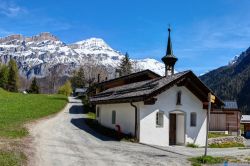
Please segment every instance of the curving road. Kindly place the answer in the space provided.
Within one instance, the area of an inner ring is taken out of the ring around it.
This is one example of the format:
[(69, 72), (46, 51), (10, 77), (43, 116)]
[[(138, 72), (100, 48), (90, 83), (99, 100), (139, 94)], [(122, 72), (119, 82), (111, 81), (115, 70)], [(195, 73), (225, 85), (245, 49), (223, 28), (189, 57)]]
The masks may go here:
[(28, 165), (45, 166), (80, 166), (84, 165), (105, 166), (120, 165), (118, 166), (137, 165), (189, 165), (185, 155), (180, 154), (157, 149), (149, 146), (133, 143), (119, 142), (98, 134), (87, 127), (84, 122), (84, 118), (86, 118), (86, 114), (82, 110), (82, 106), (81, 101), (73, 98), (69, 98), (70, 101), (64, 110), (55, 116), (41, 121), (31, 127), (30, 132), (33, 139), (32, 146), (34, 149), (34, 154), (33, 158)]

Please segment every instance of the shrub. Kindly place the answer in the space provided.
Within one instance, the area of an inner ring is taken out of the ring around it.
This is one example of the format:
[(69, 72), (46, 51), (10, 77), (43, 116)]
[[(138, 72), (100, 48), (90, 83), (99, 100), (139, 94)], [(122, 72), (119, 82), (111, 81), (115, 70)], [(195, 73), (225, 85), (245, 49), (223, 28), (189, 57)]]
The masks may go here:
[(96, 119), (96, 117), (95, 113), (89, 112), (88, 113), (88, 118), (91, 119)]
[(198, 148), (199, 146), (193, 143), (189, 143), (185, 146), (193, 148)]
[(70, 81), (66, 81), (66, 83), (60, 87), (59, 86), (58, 94), (62, 94), (68, 96), (72, 93), (72, 90)]

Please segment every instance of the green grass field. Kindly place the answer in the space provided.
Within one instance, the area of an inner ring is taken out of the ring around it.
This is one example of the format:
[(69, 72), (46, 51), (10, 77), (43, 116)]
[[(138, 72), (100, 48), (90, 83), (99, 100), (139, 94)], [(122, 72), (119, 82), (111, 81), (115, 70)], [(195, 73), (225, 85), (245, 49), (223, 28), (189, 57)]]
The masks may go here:
[[(21, 144), (21, 139), (18, 139), (28, 135), (28, 130), (24, 127), (24, 123), (25, 124), (32, 121), (58, 112), (63, 109), (67, 102), (67, 97), (60, 95), (54, 95), (32, 94), (10, 93), (0, 88), (0, 166), (17, 166), (26, 165), (26, 157), (23, 152)], [(5, 142), (1, 144), (1, 140)]]
[(19, 138), (28, 135), (27, 129), (25, 129), (23, 125), (28, 122), (37, 119), (53, 114), (59, 111), (64, 107), (67, 102), (66, 96), (58, 95), (50, 95), (32, 94), (10, 93), (0, 89), (0, 137), (9, 138)]

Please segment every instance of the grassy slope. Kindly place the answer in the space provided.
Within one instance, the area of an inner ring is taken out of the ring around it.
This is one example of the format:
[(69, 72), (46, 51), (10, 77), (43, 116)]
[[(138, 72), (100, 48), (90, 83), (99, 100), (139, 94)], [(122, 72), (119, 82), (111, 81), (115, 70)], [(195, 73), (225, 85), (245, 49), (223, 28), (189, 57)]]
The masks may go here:
[(0, 138), (17, 138), (25, 136), (28, 134), (27, 130), (22, 126), (29, 121), (33, 120), (50, 115), (59, 111), (64, 107), (67, 102), (67, 98), (65, 96), (57, 95), (45, 95), (29, 94), (25, 95), (20, 93), (10, 93), (0, 89)]
[[(25, 136), (29, 133), (25, 127), (24, 129), (24, 124), (30, 121), (38, 119), (55, 113), (61, 110), (65, 106), (67, 102), (67, 97), (60, 95), (46, 95), (28, 94), (26, 95), (18, 93), (10, 93), (5, 91), (0, 88), (0, 139), (6, 139), (10, 141), (14, 138), (20, 138)], [(17, 166), (26, 165), (26, 158), (24, 154), (21, 149), (14, 147), (16, 146), (11, 146), (6, 149), (6, 148), (0, 146), (0, 165), (9, 166)]]

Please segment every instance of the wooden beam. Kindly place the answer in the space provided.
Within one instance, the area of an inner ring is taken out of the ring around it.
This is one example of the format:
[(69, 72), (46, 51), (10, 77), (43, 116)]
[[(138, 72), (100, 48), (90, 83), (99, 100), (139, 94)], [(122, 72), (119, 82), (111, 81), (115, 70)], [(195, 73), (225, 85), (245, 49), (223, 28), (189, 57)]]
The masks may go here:
[(154, 105), (157, 100), (157, 98), (151, 98), (149, 99), (144, 101), (144, 105)]

